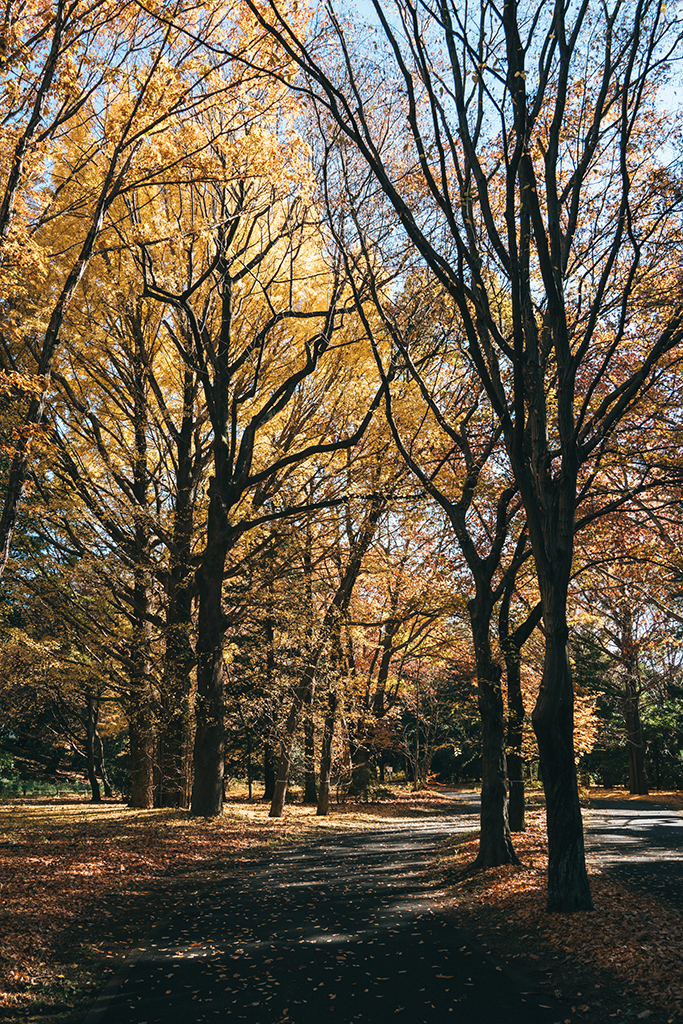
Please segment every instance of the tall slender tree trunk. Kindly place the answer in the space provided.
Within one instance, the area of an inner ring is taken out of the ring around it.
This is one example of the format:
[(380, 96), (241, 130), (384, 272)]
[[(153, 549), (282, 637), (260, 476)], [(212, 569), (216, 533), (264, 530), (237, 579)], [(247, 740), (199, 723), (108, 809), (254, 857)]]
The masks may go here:
[(175, 573), (172, 566), (171, 579), (171, 591), (167, 608), (163, 679), (158, 726), (158, 757), (159, 781), (157, 803), (160, 807), (187, 807), (187, 791), (188, 749), (190, 726), (190, 706), (191, 672), (195, 657), (190, 641), (191, 611), (190, 580), (185, 566), (183, 573)]
[(316, 804), (318, 799), (315, 765), (315, 726), (312, 707), (313, 685), (306, 696), (304, 708), (304, 804)]
[(151, 675), (150, 630), (151, 608), (150, 533), (147, 518), (147, 506), (149, 483), (147, 452), (148, 413), (145, 346), (140, 301), (129, 317), (134, 347), (133, 356), (134, 437), (135, 453), (133, 472), (133, 492), (136, 500), (134, 536), (135, 540), (135, 563), (133, 571), (133, 606), (129, 716), (131, 767), (131, 789), (130, 806), (137, 808), (152, 808), (154, 800), (154, 765), (155, 743), (153, 696)]
[(324, 616), (316, 646), (310, 655), (301, 680), (296, 689), (280, 746), (277, 775), (269, 816), (274, 817), (280, 816), (283, 812), (290, 770), (293, 739), (301, 708), (312, 686), (319, 660), (330, 639), (336, 637), (336, 643), (332, 644), (333, 650), (338, 650), (341, 622), (348, 608), (354, 586), (360, 572), (363, 559), (370, 545), (379, 521), (386, 506), (386, 499), (377, 497), (373, 501), (358, 537), (352, 544), (348, 560), (333, 599)]
[(324, 722), (323, 733), (321, 748), (319, 793), (316, 814), (323, 817), (329, 813), (332, 755), (338, 696), (335, 688), (328, 693), (327, 710)]
[(510, 605), (515, 583), (513, 578), (505, 591), (499, 608), (499, 637), (504, 656), (506, 668), (508, 714), (507, 735), (507, 762), (509, 793), (509, 820), (511, 833), (525, 832), (525, 794), (522, 751), (525, 711), (521, 683), (521, 650), (540, 620), (542, 606), (538, 603), (525, 620), (514, 631), (510, 629)]
[(134, 808), (144, 809), (154, 807), (155, 720), (153, 700), (149, 646), (149, 629), (150, 597), (146, 568), (136, 566), (135, 605), (137, 618), (133, 625), (130, 686), (128, 701), (129, 713), (129, 733), (131, 764), (131, 792), (129, 805)]
[(490, 644), (490, 620), (492, 610), (488, 601), (476, 597), (470, 603), (470, 618), (474, 642), (477, 673), (478, 705), (482, 726), (482, 774), (480, 843), (474, 867), (488, 867), (519, 862), (512, 844), (508, 816), (507, 772), (505, 746), (504, 712), (501, 683), (502, 669), (492, 656)]
[(263, 801), (271, 801), (274, 795), (276, 778), (275, 761), (273, 746), (271, 741), (268, 738), (264, 744), (264, 790)]
[(649, 792), (645, 770), (645, 746), (639, 704), (638, 680), (629, 675), (625, 682), (625, 695), (623, 703), (623, 707), (626, 730), (629, 765), (629, 789), (631, 794), (645, 795)]
[(91, 789), (91, 802), (101, 803), (101, 792), (96, 773), (95, 737), (97, 732), (97, 716), (94, 697), (91, 688), (87, 686), (86, 691), (86, 756), (88, 777)]
[(229, 530), (213, 478), (210, 485), (210, 495), (206, 546), (197, 576), (199, 603), (197, 642), (197, 693), (195, 706), (196, 726), (194, 749), (194, 781), (191, 800), (191, 814), (206, 817), (220, 816), (223, 808), (224, 744), (224, 675), (223, 652), (226, 623), (222, 607), (223, 579), (229, 543)]
[[(315, 734), (313, 714), (313, 701), (315, 682), (313, 677), (304, 697), (303, 709), (304, 723), (304, 804), (316, 804), (318, 797), (316, 785), (315, 760)], [(303, 554), (304, 584), (308, 636), (307, 640), (309, 652), (313, 648), (315, 629), (315, 611), (313, 595), (312, 523), (310, 513), (306, 520), (306, 537)]]
[(508, 814), (511, 833), (523, 832), (526, 828), (525, 817), (525, 790), (523, 772), (522, 746), (523, 738), (523, 725), (525, 713), (521, 684), (521, 667), (520, 654), (506, 647), (505, 652), (508, 710), (507, 743), (507, 767), (509, 791), (509, 807)]
[(585, 863), (583, 825), (579, 800), (574, 747), (573, 686), (567, 651), (568, 631), (566, 620), (566, 589), (560, 584), (556, 590), (545, 580), (544, 619), (546, 642), (542, 681), (532, 720), (538, 743), (546, 804), (549, 857), (547, 909), (552, 912), (568, 912), (593, 909)]
[(191, 673), (195, 658), (190, 640), (192, 621), (192, 590), (194, 573), (191, 560), (196, 488), (201, 463), (199, 457), (193, 460), (192, 451), (194, 429), (195, 377), (187, 368), (184, 373), (183, 416), (180, 430), (176, 436), (177, 461), (176, 480), (177, 490), (175, 502), (169, 588), (166, 615), (166, 626), (161, 709), (159, 728), (159, 775), (158, 804), (162, 807), (186, 807), (188, 802), (188, 780), (189, 758)]
[(629, 769), (629, 789), (631, 794), (646, 795), (648, 791), (645, 769), (645, 747), (640, 712), (640, 686), (637, 648), (634, 636), (633, 612), (628, 603), (624, 603), (617, 614), (621, 630), (621, 657), (623, 672), (624, 691), (622, 705), (626, 732)]
[[(268, 693), (273, 693), (276, 679), (275, 638), (275, 592), (272, 577), (268, 586), (268, 596), (267, 613), (264, 620), (264, 631), (266, 643), (266, 681)], [(273, 733), (272, 721), (274, 714), (271, 710), (271, 725), (264, 743), (264, 788), (263, 801), (272, 801), (275, 789), (276, 773), (276, 756), (272, 737)]]
[(146, 535), (138, 539), (138, 549), (144, 553), (134, 569), (134, 615), (130, 659), (131, 663), (130, 686), (128, 699), (131, 766), (131, 793), (129, 803), (131, 807), (143, 809), (154, 807), (155, 721), (150, 652), (150, 584), (146, 558), (148, 554), (146, 530), (139, 528)]
[(321, 651), (320, 648), (311, 659), (305, 669), (301, 680), (295, 690), (291, 706), (280, 742), (277, 772), (269, 816), (278, 817), (282, 815), (285, 803), (291, 765), (293, 743), (300, 712), (307, 699), (312, 687), (315, 672)]
[(189, 735), (189, 712), (190, 678), (184, 653), (179, 651), (174, 638), (167, 638), (167, 657), (175, 659), (165, 665), (163, 685), (164, 689), (162, 705), (158, 721), (158, 765), (159, 781), (156, 804), (160, 807), (173, 807), (178, 808), (187, 806), (187, 781), (186, 777), (188, 765), (187, 750)]
[(95, 728), (94, 741), (94, 747), (95, 769), (102, 781), (104, 790), (104, 794), (106, 798), (112, 798), (113, 793), (106, 767), (102, 740), (97, 728)]

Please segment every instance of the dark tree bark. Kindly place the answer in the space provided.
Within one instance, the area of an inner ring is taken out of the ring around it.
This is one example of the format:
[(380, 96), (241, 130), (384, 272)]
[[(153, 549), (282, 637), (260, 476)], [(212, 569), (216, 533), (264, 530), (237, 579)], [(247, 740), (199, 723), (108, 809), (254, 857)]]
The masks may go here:
[(522, 750), (525, 710), (521, 685), (521, 650), (524, 644), (538, 624), (541, 616), (541, 605), (537, 605), (521, 624), (513, 631), (510, 627), (510, 603), (514, 587), (514, 580), (505, 591), (499, 609), (499, 638), (505, 660), (508, 702), (507, 753), (509, 796), (509, 813), (510, 829), (512, 833), (525, 831), (525, 797)]
[(325, 817), (329, 812), (330, 789), (331, 781), (332, 752), (338, 700), (336, 689), (331, 689), (328, 694), (327, 711), (325, 716), (321, 748), (320, 771), (320, 783), (316, 815)]
[[(305, 694), (303, 707), (304, 729), (304, 804), (317, 804), (318, 798), (315, 765), (315, 731), (313, 713), (313, 704), (315, 685), (315, 679), (313, 678)], [(311, 515), (306, 517), (306, 537), (303, 554), (304, 583), (306, 614), (308, 621), (308, 635), (307, 640), (309, 652), (313, 648), (315, 629), (315, 612), (313, 598), (312, 532)]]
[(129, 740), (131, 764), (131, 791), (128, 805), (133, 808), (145, 809), (152, 808), (154, 803), (154, 733), (152, 717), (146, 699), (142, 697), (142, 706), (131, 713), (129, 719)]
[(96, 803), (101, 802), (101, 793), (96, 772), (96, 746), (97, 724), (97, 714), (92, 689), (88, 686), (86, 690), (86, 756), (88, 777), (91, 790), (91, 801)]
[(278, 817), (282, 815), (285, 803), (291, 765), (293, 743), (300, 712), (311, 690), (318, 660), (323, 648), (319, 648), (317, 655), (312, 658), (294, 692), (291, 707), (284, 725), (279, 745), (277, 768), (273, 795), (269, 813), (269, 817)]
[(159, 775), (158, 804), (162, 807), (184, 807), (188, 805), (189, 788), (187, 775), (189, 767), (188, 750), (190, 727), (190, 707), (191, 671), (195, 663), (195, 655), (190, 638), (192, 623), (192, 598), (194, 587), (194, 572), (192, 564), (192, 543), (196, 494), (203, 468), (202, 452), (193, 449), (196, 426), (194, 411), (195, 403), (195, 376), (187, 367), (184, 372), (183, 413), (180, 431), (172, 428), (176, 449), (176, 490), (167, 600), (164, 663), (159, 720)]
[(192, 814), (207, 817), (222, 815), (223, 801), (224, 752), (224, 669), (223, 652), (226, 624), (222, 603), (224, 568), (230, 544), (230, 536), (215, 480), (210, 481), (210, 494), (207, 529), (207, 542), (197, 580), (199, 596), (199, 616), (197, 630), (197, 693), (195, 706), (196, 726), (194, 750), (194, 779), (191, 802)]
[[(273, 693), (276, 679), (275, 638), (275, 592), (272, 577), (269, 582), (267, 608), (264, 623), (264, 635), (266, 646), (266, 655), (265, 664), (267, 693)], [(268, 802), (272, 801), (275, 789), (276, 773), (276, 754), (273, 739), (274, 726), (273, 722), (274, 714), (273, 704), (271, 704), (269, 725), (264, 743), (264, 789), (263, 800)]]
[(492, 609), (489, 601), (473, 599), (470, 603), (470, 615), (477, 670), (477, 699), (482, 728), (482, 761), (481, 820), (479, 850), (474, 863), (475, 868), (519, 863), (512, 844), (508, 814), (508, 800), (503, 699), (501, 685), (502, 668), (492, 657), (490, 642), (490, 624)]
[(525, 815), (525, 792), (522, 751), (523, 733), (523, 725), (525, 714), (521, 684), (521, 658), (506, 650), (505, 654), (508, 700), (507, 755), (509, 795), (509, 817), (511, 833), (524, 832), (526, 828)]
[(629, 675), (625, 681), (625, 695), (623, 703), (623, 707), (627, 738), (627, 745), (629, 761), (629, 789), (631, 794), (645, 795), (649, 792), (645, 770), (645, 745), (639, 705), (639, 682)]
[[(223, 611), (223, 578), (229, 554), (244, 534), (277, 518), (309, 511), (309, 505), (282, 511), (264, 511), (276, 492), (280, 473), (317, 455), (354, 447), (364, 434), (380, 401), (380, 390), (357, 428), (341, 440), (318, 439), (297, 448), (295, 442), (315, 410), (304, 403), (292, 411), (304, 381), (316, 371), (341, 323), (343, 290), (340, 274), (333, 273), (324, 294), (325, 305), (317, 311), (299, 304), (294, 259), (313, 228), (308, 211), (297, 194), (281, 194), (276, 185), (262, 187), (238, 175), (228, 189), (195, 189), (197, 209), (211, 208), (210, 219), (217, 223), (208, 248), (204, 240), (198, 240), (189, 266), (202, 268), (191, 281), (181, 281), (173, 293), (156, 281), (153, 252), (143, 247), (144, 295), (174, 310), (183, 326), (177, 331), (167, 325), (187, 366), (197, 369), (211, 424), (214, 474), (211, 481), (206, 544), (197, 575), (199, 606), (197, 633), (197, 687), (192, 814), (218, 816), (223, 807), (224, 705), (223, 647), (229, 622)], [(266, 427), (288, 409), (291, 413), (284, 451), (264, 465), (254, 466), (256, 444)], [(299, 360), (284, 363), (280, 376), (264, 384), (272, 344), (279, 355), (282, 332), (292, 329), (299, 342)], [(235, 305), (240, 309), (241, 288), (248, 289), (250, 307), (261, 309), (256, 318), (236, 318)], [(236, 524), (230, 521), (245, 494), (252, 494), (253, 515), (241, 508)], [(262, 248), (254, 248), (254, 239), (266, 239)], [(278, 254), (275, 263), (269, 262), (275, 248)], [(205, 300), (209, 285), (212, 299)]]
[(641, 684), (639, 667), (638, 646), (635, 634), (634, 613), (631, 594), (621, 598), (616, 607), (610, 610), (617, 629), (615, 639), (619, 649), (619, 681), (622, 687), (622, 706), (626, 735), (629, 770), (629, 789), (632, 794), (646, 795), (648, 791), (645, 769), (645, 746), (640, 711), (640, 698)]
[(113, 793), (110, 781), (107, 773), (102, 740), (97, 728), (95, 728), (94, 739), (94, 753), (95, 769), (102, 781), (104, 790), (104, 794), (106, 798), (113, 798)]
[(532, 721), (538, 744), (546, 803), (549, 858), (547, 910), (565, 913), (593, 908), (585, 864), (583, 828), (575, 764), (572, 678), (567, 653), (568, 630), (566, 624), (566, 590), (560, 582), (549, 586), (551, 593), (544, 602), (545, 656), (540, 691), (532, 716)]
[[(527, 556), (525, 532), (521, 532), (514, 554), (506, 567), (501, 565), (503, 551), (517, 510), (514, 501), (517, 487), (509, 486), (498, 493), (495, 509), (495, 532), (487, 539), (488, 549), (482, 554), (477, 547), (478, 536), (471, 529), (468, 518), (484, 469), (496, 450), (500, 432), (496, 431), (481, 444), (478, 453), (468, 431), (467, 421), (473, 414), (477, 404), (470, 395), (464, 396), (459, 411), (468, 410), (460, 427), (451, 426), (447, 417), (430, 396), (421, 375), (410, 357), (409, 342), (400, 323), (392, 321), (389, 325), (398, 350), (440, 425), (444, 439), (461, 455), (465, 472), (459, 495), (450, 495), (442, 488), (437, 474), (419, 462), (412, 445), (405, 442), (394, 416), (389, 390), (386, 398), (387, 418), (397, 447), (405, 463), (441, 507), (449, 521), (474, 581), (474, 596), (468, 604), (477, 673), (478, 708), (482, 726), (482, 780), (480, 846), (473, 867), (478, 868), (519, 862), (513, 848), (509, 823), (505, 725), (501, 683), (502, 668), (492, 654), (491, 639), (492, 616), (496, 604), (513, 584), (518, 568)], [(414, 768), (415, 782), (417, 787), (419, 757), (416, 749)], [(416, 745), (419, 740), (419, 719), (416, 725)], [(385, 372), (379, 359), (380, 372)]]
[(145, 341), (139, 315), (131, 321), (133, 328), (132, 379), (134, 444), (133, 479), (134, 514), (135, 518), (133, 537), (133, 597), (131, 617), (132, 633), (130, 653), (129, 724), (131, 764), (131, 787), (130, 806), (136, 808), (152, 808), (154, 801), (155, 722), (151, 671), (150, 633), (151, 609), (151, 542), (147, 511), (149, 485), (148, 456), (148, 413)]
[(315, 732), (312, 708), (313, 696), (313, 686), (306, 695), (304, 707), (304, 794), (303, 803), (308, 804), (317, 804), (318, 798), (315, 767)]
[(272, 742), (268, 738), (264, 744), (264, 789), (263, 800), (268, 802), (272, 801), (274, 795), (276, 778), (275, 761), (275, 754)]

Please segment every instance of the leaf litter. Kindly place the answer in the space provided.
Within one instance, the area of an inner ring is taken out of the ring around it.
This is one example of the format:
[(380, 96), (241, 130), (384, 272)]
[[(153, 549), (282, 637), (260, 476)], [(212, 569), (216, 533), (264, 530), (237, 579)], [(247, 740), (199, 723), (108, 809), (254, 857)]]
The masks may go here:
[(401, 792), (382, 804), (339, 805), (329, 817), (316, 817), (314, 808), (288, 804), (283, 819), (269, 819), (267, 804), (230, 799), (221, 819), (192, 818), (184, 809), (133, 810), (118, 802), (91, 803), (59, 800), (16, 801), (0, 806), (0, 1013), (6, 1021), (79, 1022), (97, 990), (120, 965), (133, 946), (183, 900), (221, 877), (249, 871), (255, 861), (277, 848), (309, 840), (331, 832), (378, 827), (390, 818), (407, 823), (447, 811), (442, 794)]
[[(222, 818), (213, 821), (191, 818), (185, 810), (134, 811), (118, 803), (39, 801), (0, 806), (0, 1010), (7, 1021), (77, 1022), (107, 976), (115, 971), (133, 946), (178, 904), (216, 879), (251, 870), (256, 861), (277, 847), (295, 844), (329, 832), (378, 827), (390, 818), (410, 822), (446, 813), (454, 795), (429, 790), (426, 794), (398, 793), (396, 799), (379, 804), (341, 806), (328, 818), (315, 818), (315, 809), (288, 804), (285, 818), (269, 820), (265, 804), (230, 801)], [(594, 867), (589, 869), (596, 910), (582, 915), (547, 915), (544, 910), (547, 863), (544, 811), (529, 811), (527, 832), (513, 837), (523, 866), (491, 869), (456, 882), (453, 873), (474, 857), (476, 838), (466, 838), (440, 860), (440, 872), (449, 885), (444, 900), (487, 949), (499, 950), (512, 966), (535, 978), (540, 988), (571, 1004), (573, 1022), (621, 1024), (637, 1018), (653, 1023), (683, 1021), (683, 914), (650, 895), (636, 894)]]
[[(595, 910), (572, 914), (548, 914), (545, 909), (547, 880), (547, 843), (544, 808), (527, 812), (527, 832), (514, 834), (513, 843), (523, 865), (492, 868), (467, 876), (466, 867), (476, 856), (478, 840), (474, 836), (449, 842), (436, 867), (447, 886), (446, 902), (485, 948), (499, 953), (517, 970), (529, 976), (571, 1007), (574, 1021), (624, 1023), (629, 1019), (647, 1020), (652, 1024), (683, 1021), (683, 913), (656, 896), (639, 892), (620, 883), (594, 865), (587, 865)], [(674, 794), (671, 803), (676, 807), (683, 805), (683, 794)], [(622, 791), (614, 795), (623, 800), (629, 796)]]

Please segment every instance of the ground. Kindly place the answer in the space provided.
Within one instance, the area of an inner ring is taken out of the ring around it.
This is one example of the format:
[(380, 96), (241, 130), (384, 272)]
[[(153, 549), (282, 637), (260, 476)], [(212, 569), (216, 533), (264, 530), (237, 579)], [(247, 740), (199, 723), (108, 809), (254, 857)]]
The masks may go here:
[[(609, 859), (601, 852), (600, 829), (592, 824), (591, 806), (626, 802), (637, 809), (645, 799), (601, 790), (584, 794), (589, 876), (596, 910), (575, 915), (547, 914), (544, 909), (547, 862), (543, 807), (530, 811), (526, 833), (514, 836), (514, 844), (523, 866), (491, 869), (472, 876), (458, 877), (476, 851), (476, 839), (454, 843), (452, 849), (443, 849), (437, 867), (446, 886), (446, 901), (462, 925), (482, 944), (567, 1005), (573, 1018), (589, 1024), (621, 1024), (640, 1018), (654, 1024), (683, 1020), (683, 975), (680, 968), (683, 949), (683, 912), (670, 902), (669, 875), (663, 872), (662, 884), (658, 886), (657, 863), (665, 868), (673, 866), (664, 860), (652, 864), (653, 871), (644, 888), (622, 882), (624, 852)], [(645, 803), (655, 800), (675, 809), (683, 808), (683, 794), (656, 794)]]
[[(284, 819), (267, 819), (267, 808), (239, 797), (229, 802), (225, 816), (218, 822), (194, 821), (184, 812), (162, 811), (135, 812), (113, 803), (96, 806), (84, 803), (17, 803), (0, 807), (0, 861), (2, 1008), (8, 1021), (80, 1022), (98, 987), (118, 970), (127, 952), (172, 908), (219, 879), (251, 874), (262, 858), (283, 847), (325, 835), (384, 825), (428, 821), (449, 813), (458, 794), (435, 787), (417, 796), (406, 792), (383, 804), (337, 807), (328, 819), (316, 818), (312, 809), (289, 805)], [(638, 894), (595, 866), (590, 877), (598, 908), (593, 914), (566, 916), (544, 914), (544, 857), (540, 807), (527, 834), (514, 838), (525, 868), (499, 869), (457, 882), (456, 873), (473, 853), (462, 834), (441, 849), (435, 864), (443, 905), (480, 943), (570, 1007), (570, 1019), (594, 1024), (648, 1018), (651, 1024), (682, 1019), (683, 997), (679, 961), (683, 944), (683, 915), (662, 897)], [(683, 805), (682, 794), (672, 794), (667, 801)]]

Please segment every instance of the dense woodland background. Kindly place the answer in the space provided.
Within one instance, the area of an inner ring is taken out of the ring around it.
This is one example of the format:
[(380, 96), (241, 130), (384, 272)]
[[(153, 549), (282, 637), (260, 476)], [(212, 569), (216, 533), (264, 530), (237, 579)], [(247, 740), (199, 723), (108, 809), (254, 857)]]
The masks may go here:
[[(87, 774), (93, 800), (120, 793), (135, 807), (189, 806), (196, 815), (220, 814), (223, 786), (236, 777), (281, 815), (288, 787), (327, 814), (331, 799), (376, 797), (394, 781), (483, 782), (483, 862), (514, 859), (509, 832), (524, 829), (524, 785), (541, 779), (549, 796), (551, 859), (565, 841), (584, 857), (574, 822), (553, 815), (580, 781), (635, 791), (683, 787), (682, 209), (681, 124), (675, 91), (680, 53), (679, 8), (655, 3), (547, 5), (376, 4), (362, 12), (250, 3), (226, 6), (37, 1), (7, 6), (0, 32), (0, 281), (0, 407), (3, 575), (0, 584), (0, 774), (3, 794), (26, 793)], [(587, 904), (578, 877), (564, 882), (567, 910)]]

